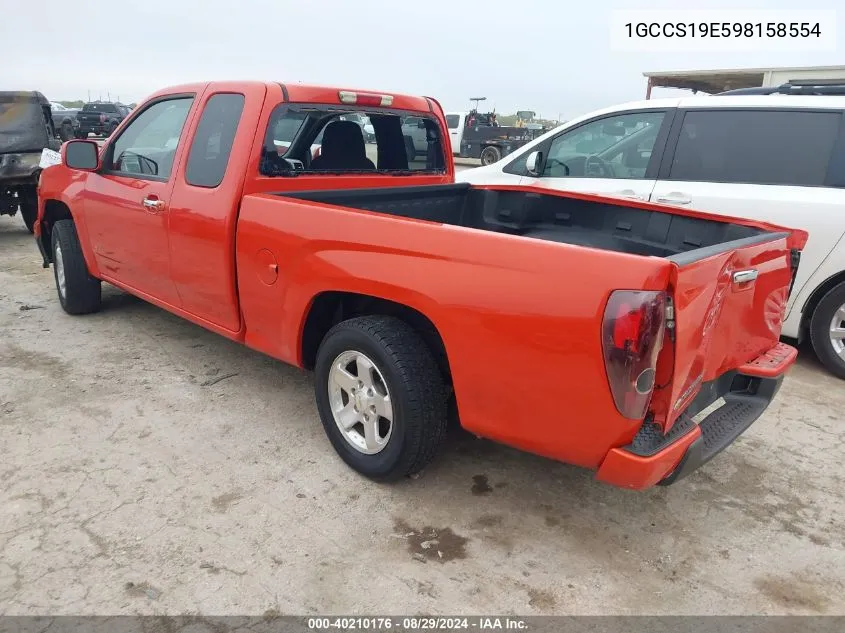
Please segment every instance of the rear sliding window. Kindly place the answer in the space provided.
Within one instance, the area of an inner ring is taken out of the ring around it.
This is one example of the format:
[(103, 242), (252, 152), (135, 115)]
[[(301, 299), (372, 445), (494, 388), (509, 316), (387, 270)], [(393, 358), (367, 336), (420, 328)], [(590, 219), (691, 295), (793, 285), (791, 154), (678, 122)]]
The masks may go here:
[(669, 180), (809, 186), (824, 185), (830, 159), (838, 134), (841, 117), (839, 112), (778, 111), (765, 110), (755, 111), (721, 110), (717, 111), (690, 111), (685, 114), (669, 174)]
[(115, 104), (107, 103), (88, 103), (83, 106), (83, 111), (87, 111), (104, 112), (113, 113), (118, 112), (118, 108)]
[(446, 163), (443, 149), (441, 129), (436, 118), (393, 111), (373, 111), (330, 106), (319, 106), (282, 104), (276, 107), (269, 120), (263, 145), (260, 173), (269, 176), (286, 176), (304, 173), (355, 173), (368, 172), (406, 175), (423, 172), (439, 173), (444, 171)]

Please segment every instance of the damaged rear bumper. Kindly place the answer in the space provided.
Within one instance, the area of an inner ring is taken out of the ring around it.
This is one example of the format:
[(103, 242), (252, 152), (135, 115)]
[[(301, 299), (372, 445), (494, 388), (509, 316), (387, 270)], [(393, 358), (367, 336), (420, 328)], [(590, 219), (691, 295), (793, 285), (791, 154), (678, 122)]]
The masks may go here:
[(629, 445), (612, 449), (604, 460), (597, 474), (598, 479), (619, 486), (636, 489), (647, 488), (656, 484), (667, 485), (677, 482), (707, 462), (732, 443), (765, 411), (779, 390), (786, 372), (796, 359), (798, 350), (780, 342), (765, 354), (735, 370), (703, 384), (699, 393), (684, 413), (665, 436), (658, 425), (646, 422)]

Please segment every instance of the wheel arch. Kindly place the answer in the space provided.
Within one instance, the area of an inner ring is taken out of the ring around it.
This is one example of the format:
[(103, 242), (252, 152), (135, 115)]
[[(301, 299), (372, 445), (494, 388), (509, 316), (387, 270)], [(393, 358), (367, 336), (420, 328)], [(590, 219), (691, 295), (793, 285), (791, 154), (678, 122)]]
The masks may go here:
[(800, 332), (800, 336), (804, 336), (810, 326), (810, 324), (814, 311), (825, 295), (840, 284), (845, 282), (845, 269), (831, 276), (820, 284), (811, 294), (805, 303), (802, 309)]
[(47, 199), (44, 203), (44, 213), (40, 220), (41, 228), (40, 238), (44, 247), (45, 257), (49, 263), (53, 263), (52, 258), (52, 249), (50, 248), (52, 237), (52, 229), (57, 221), (66, 219), (75, 221), (69, 207), (65, 202), (55, 199)]
[(347, 291), (322, 291), (312, 298), (303, 322), (299, 343), (299, 352), (302, 366), (311, 371), (314, 367), (318, 348), (326, 334), (333, 326), (342, 321), (359, 316), (376, 315), (392, 316), (405, 322), (418, 333), (434, 355), (445, 383), (451, 385), (451, 370), (444, 340), (439, 330), (431, 318), (416, 308), (408, 305), (373, 295)]

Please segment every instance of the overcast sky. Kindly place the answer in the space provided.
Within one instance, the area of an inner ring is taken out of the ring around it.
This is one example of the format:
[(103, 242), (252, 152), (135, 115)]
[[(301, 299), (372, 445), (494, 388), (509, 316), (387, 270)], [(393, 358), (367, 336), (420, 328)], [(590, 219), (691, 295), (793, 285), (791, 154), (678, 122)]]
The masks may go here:
[[(487, 104), (504, 113), (527, 108), (549, 118), (570, 118), (607, 105), (643, 98), (646, 86), (643, 71), (845, 64), (845, 7), (838, 14), (839, 45), (836, 52), (796, 53), (618, 53), (610, 50), (609, 26), (612, 9), (680, 7), (694, 9), (743, 8), (836, 9), (837, 0), (746, 0), (716, 2), (680, 0), (578, 2), (559, 0), (422, 0), (138, 0), (130, 4), (127, 0), (0, 0), (0, 40), (3, 44), (0, 78), (2, 89), (41, 90), (50, 100), (69, 100), (113, 96), (128, 104), (170, 84), (207, 79), (260, 79), (323, 84), (430, 95), (438, 98), (447, 110), (467, 110), (470, 96), (488, 96)], [(675, 91), (657, 90), (652, 96), (665, 96)]]

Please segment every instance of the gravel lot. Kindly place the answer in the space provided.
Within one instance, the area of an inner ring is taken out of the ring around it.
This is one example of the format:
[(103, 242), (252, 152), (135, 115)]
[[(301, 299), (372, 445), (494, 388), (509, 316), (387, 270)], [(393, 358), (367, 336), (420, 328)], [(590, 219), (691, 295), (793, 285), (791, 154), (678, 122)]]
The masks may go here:
[(371, 613), (570, 614), (845, 613), (845, 460), (843, 456), (845, 389), (804, 352), (773, 406), (732, 448), (677, 486), (636, 493), (597, 484), (589, 472), (528, 455), (456, 432), (427, 471), (398, 485), (377, 485), (355, 475), (334, 454), (315, 415), (311, 376), (241, 347), (107, 286), (101, 314), (71, 318), (58, 307), (51, 271), (41, 269), (37, 249), (18, 218), (1, 217), (0, 232), (0, 614), (154, 614)]

